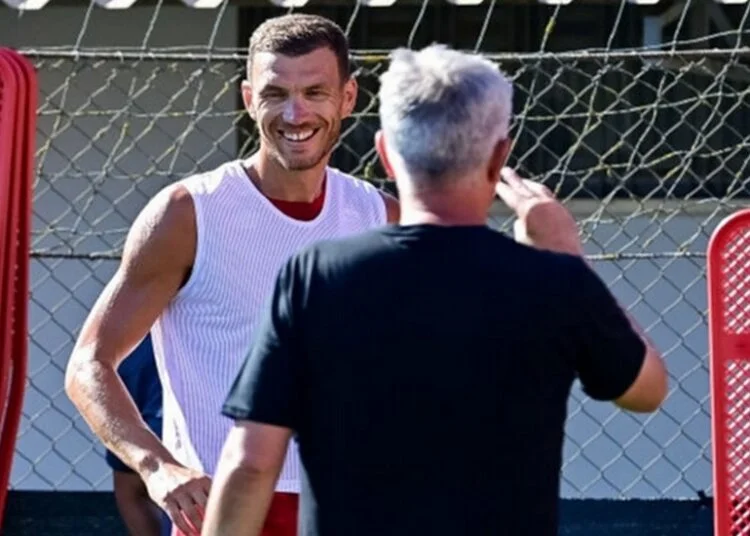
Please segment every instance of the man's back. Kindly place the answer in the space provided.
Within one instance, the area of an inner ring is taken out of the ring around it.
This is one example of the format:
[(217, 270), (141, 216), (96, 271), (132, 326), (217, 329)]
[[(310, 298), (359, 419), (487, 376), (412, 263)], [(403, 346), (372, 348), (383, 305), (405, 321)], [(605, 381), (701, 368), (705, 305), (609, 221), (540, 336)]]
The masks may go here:
[[(278, 357), (259, 373), (267, 381), (255, 385), (249, 418), (295, 428), (307, 477), (302, 497), (302, 536), (456, 534), (556, 535), (559, 473), (567, 397), (578, 372), (592, 397), (611, 400), (622, 394), (638, 374), (645, 350), (604, 286), (580, 259), (524, 247), (485, 227), (394, 226), (353, 239), (321, 244), (297, 257), (282, 276), (277, 292), (288, 292), (289, 309), (276, 313), (293, 316), (294, 333), (278, 332), (280, 344), (292, 344), (304, 358), (285, 363)], [(275, 396), (262, 392), (261, 384), (279, 389)]]

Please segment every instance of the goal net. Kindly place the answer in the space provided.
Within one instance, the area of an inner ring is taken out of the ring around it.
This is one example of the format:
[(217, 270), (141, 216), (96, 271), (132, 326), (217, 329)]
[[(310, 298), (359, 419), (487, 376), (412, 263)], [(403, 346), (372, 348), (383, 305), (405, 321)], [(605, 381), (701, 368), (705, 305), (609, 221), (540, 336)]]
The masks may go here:
[[(390, 3), (322, 3), (275, 5), (251, 0), (197, 9), (184, 4), (145, 0), (125, 9), (105, 9), (97, 4), (51, 6), (0, 17), (0, 32), (31, 59), (39, 70), (40, 95), (32, 277), (30, 377), (12, 481), (16, 489), (109, 489), (110, 481), (100, 448), (63, 394), (63, 369), (86, 312), (116, 267), (127, 228), (149, 197), (170, 182), (256, 150), (258, 137), (239, 100), (239, 85), (244, 76), (245, 46), (254, 27), (269, 16), (297, 10), (323, 14), (339, 22), (350, 37), (361, 91), (355, 115), (345, 122), (334, 165), (386, 187), (371, 141), (378, 126), (376, 95), (379, 75), (387, 65), (388, 51), (399, 46), (419, 47), (438, 41), (491, 56), (513, 78), (516, 90), (512, 163), (522, 174), (549, 185), (577, 215), (590, 257), (599, 273), (664, 351), (671, 378), (671, 393), (663, 411), (648, 417), (631, 415), (589, 400), (576, 389), (571, 400), (564, 450), (563, 497), (647, 497), (692, 498), (712, 490), (704, 255), (711, 230), (726, 214), (747, 203), (750, 124), (747, 24), (750, 4), (721, 4), (711, 0), (641, 4), (626, 1), (543, 4), (527, 0), (460, 4), (406, 0)], [(509, 214), (499, 205), (489, 219), (499, 229), (508, 231)]]

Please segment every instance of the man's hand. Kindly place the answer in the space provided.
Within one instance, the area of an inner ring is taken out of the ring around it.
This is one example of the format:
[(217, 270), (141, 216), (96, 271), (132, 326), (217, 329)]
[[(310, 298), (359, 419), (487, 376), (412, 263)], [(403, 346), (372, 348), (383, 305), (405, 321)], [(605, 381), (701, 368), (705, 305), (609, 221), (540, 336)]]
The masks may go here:
[(506, 167), (501, 172), (501, 180), (497, 182), (496, 191), (499, 197), (515, 212), (517, 219), (514, 223), (514, 233), (516, 241), (531, 246), (568, 254), (583, 255), (583, 247), (579, 237), (577, 225), (569, 211), (559, 202), (548, 188), (541, 184), (519, 177), (514, 170)]
[(210, 478), (204, 474), (174, 463), (164, 463), (155, 471), (143, 477), (150, 496), (155, 503), (166, 512), (174, 525), (186, 536), (200, 536), (211, 484)]

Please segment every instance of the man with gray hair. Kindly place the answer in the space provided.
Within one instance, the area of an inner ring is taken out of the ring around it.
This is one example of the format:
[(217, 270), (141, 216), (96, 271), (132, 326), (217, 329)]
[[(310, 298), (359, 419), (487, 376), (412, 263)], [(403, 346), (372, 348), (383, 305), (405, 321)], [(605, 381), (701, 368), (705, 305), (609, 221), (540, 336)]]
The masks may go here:
[[(395, 179), (401, 199), (400, 223), (348, 239), (319, 243), (291, 257), (279, 274), (264, 320), (224, 405), (223, 413), (236, 421), (225, 443), (207, 511), (203, 535), (258, 535), (289, 440), (297, 435), (304, 472), (300, 513), (300, 536), (387, 536), (444, 535), (551, 536), (557, 533), (557, 508), (564, 424), (569, 391), (577, 377), (591, 398), (612, 401), (629, 411), (656, 411), (666, 395), (666, 374), (659, 355), (582, 258), (583, 250), (572, 215), (542, 186), (522, 179), (504, 166), (509, 150), (512, 86), (494, 64), (480, 57), (434, 45), (420, 51), (396, 50), (380, 87), (381, 130), (376, 137), (377, 150), (389, 175)], [(496, 193), (516, 212), (515, 241), (485, 226)]]

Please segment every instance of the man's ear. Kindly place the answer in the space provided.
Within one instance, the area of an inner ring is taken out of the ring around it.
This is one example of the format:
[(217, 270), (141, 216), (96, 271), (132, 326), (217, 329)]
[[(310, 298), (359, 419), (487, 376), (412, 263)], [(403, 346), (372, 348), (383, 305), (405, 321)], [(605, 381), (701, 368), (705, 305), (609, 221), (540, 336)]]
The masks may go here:
[(256, 120), (256, 116), (253, 105), (252, 96), (252, 86), (248, 80), (243, 80), (241, 86), (241, 91), (242, 95), (243, 103), (251, 119)]
[(511, 147), (511, 138), (506, 138), (497, 142), (493, 150), (488, 164), (487, 173), (488, 180), (494, 185), (500, 178), (500, 173), (507, 161)]
[(358, 83), (354, 77), (350, 77), (344, 84), (343, 88), (342, 115), (342, 119), (348, 118), (353, 112), (356, 104), (358, 93)]
[(382, 130), (378, 130), (375, 135), (375, 145), (376, 151), (380, 159), (386, 173), (386, 176), (390, 179), (395, 179), (395, 174), (389, 158), (387, 145), (384, 134)]

